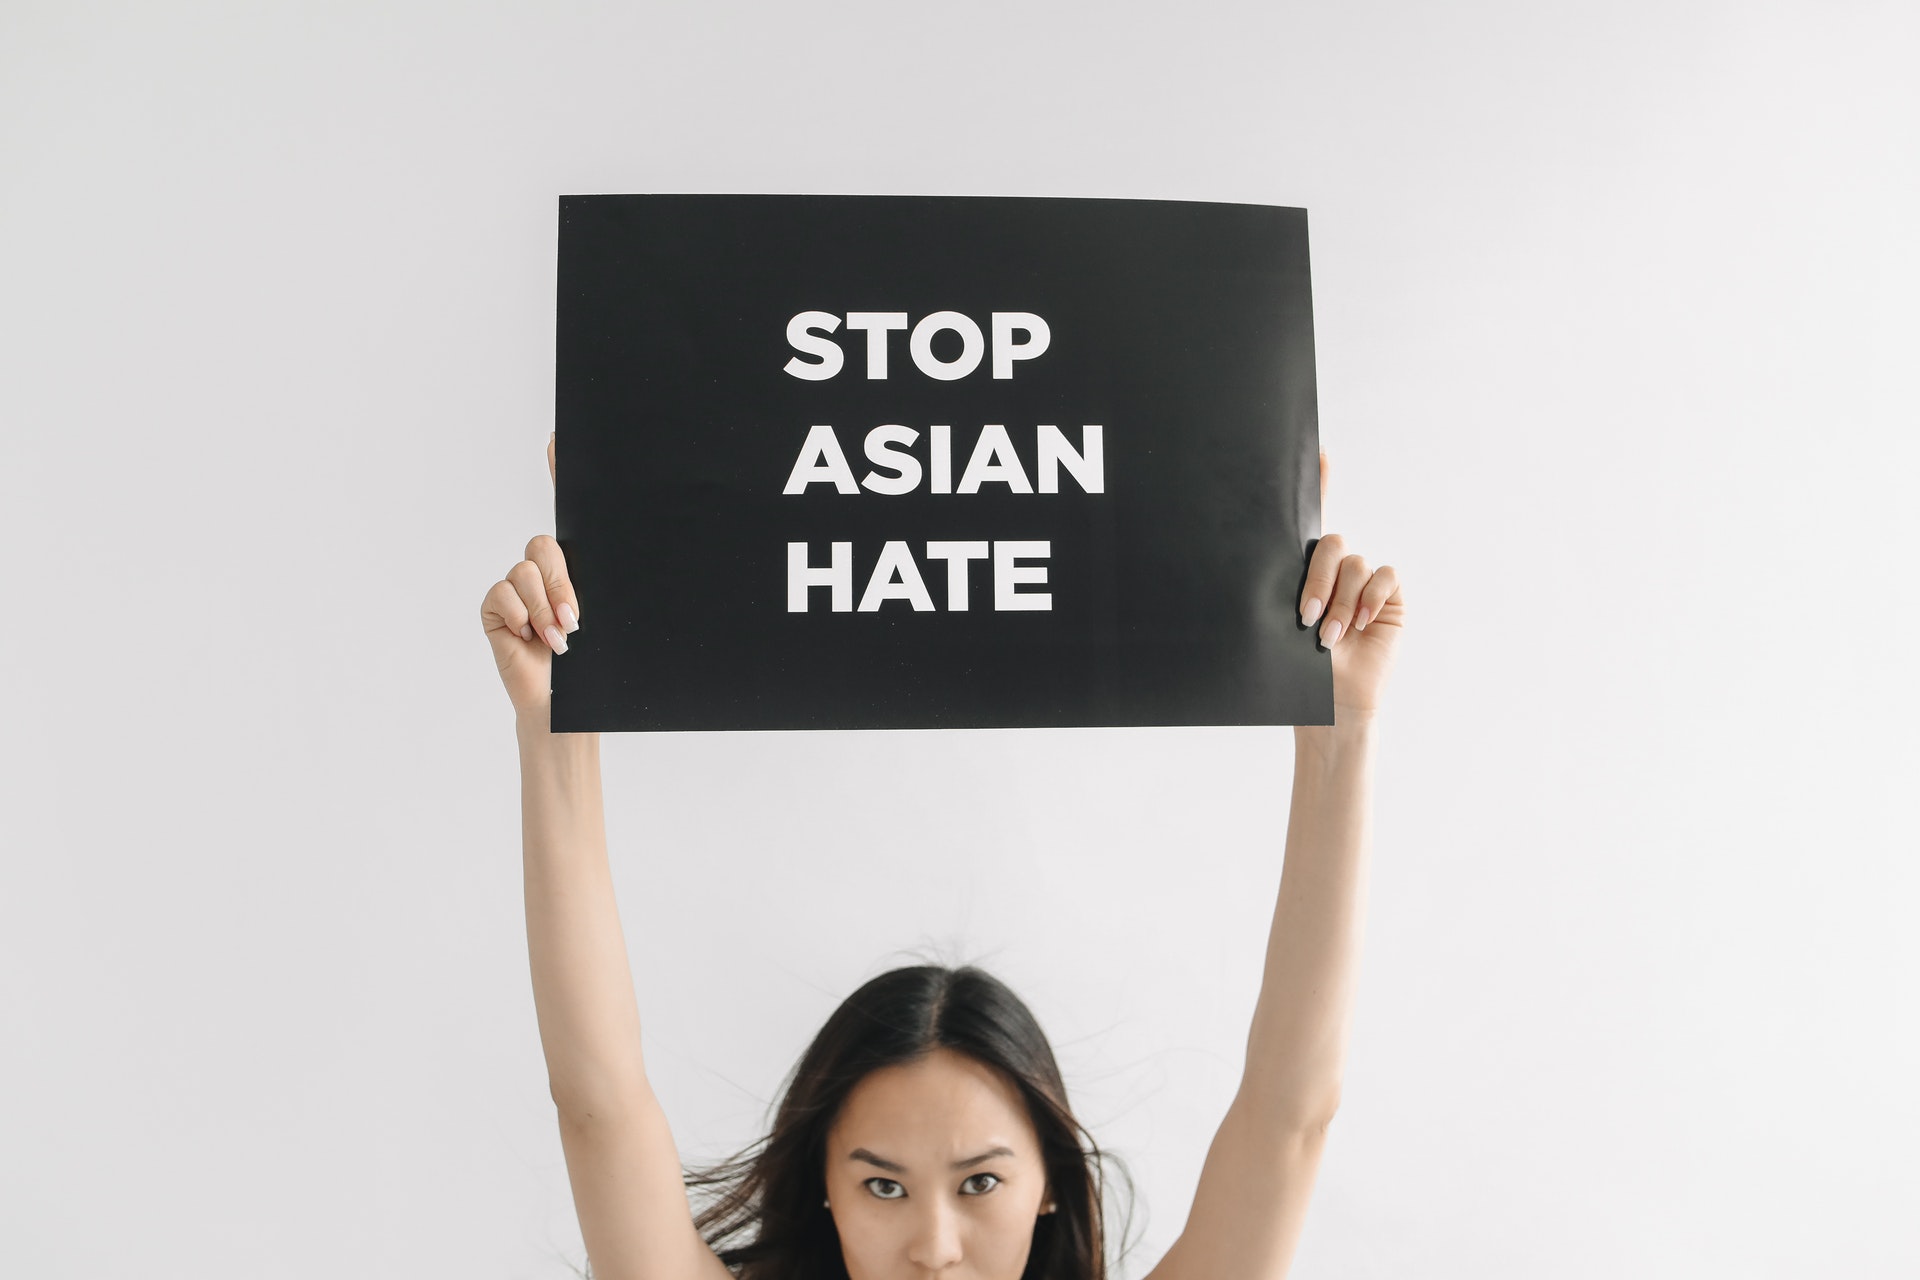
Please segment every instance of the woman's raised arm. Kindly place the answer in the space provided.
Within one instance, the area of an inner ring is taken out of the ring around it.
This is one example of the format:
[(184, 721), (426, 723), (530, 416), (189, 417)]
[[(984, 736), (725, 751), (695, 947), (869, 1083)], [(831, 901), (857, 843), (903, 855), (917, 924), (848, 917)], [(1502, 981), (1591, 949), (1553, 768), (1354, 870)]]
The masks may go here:
[(551, 662), (579, 624), (580, 610), (558, 542), (542, 534), (528, 544), (525, 557), (484, 598), (481, 618), (516, 715), (521, 772), (524, 885), (530, 961), (538, 1023), (578, 1218), (596, 1280), (726, 1280), (728, 1273), (694, 1228), (675, 1143), (645, 1074), (637, 1009), (606, 850), (598, 735), (549, 732)]
[(1336, 724), (1295, 728), (1295, 770), (1283, 868), (1240, 1087), (1208, 1153), (1187, 1225), (1148, 1280), (1205, 1280), (1230, 1275), (1242, 1280), (1281, 1280), (1292, 1264), (1331, 1119), (1338, 1108), (1366, 885), (1375, 718), (1406, 610), (1393, 568), (1372, 569), (1336, 535), (1326, 535), (1316, 544), (1300, 603), (1302, 622), (1320, 625), (1320, 642), (1332, 651)]

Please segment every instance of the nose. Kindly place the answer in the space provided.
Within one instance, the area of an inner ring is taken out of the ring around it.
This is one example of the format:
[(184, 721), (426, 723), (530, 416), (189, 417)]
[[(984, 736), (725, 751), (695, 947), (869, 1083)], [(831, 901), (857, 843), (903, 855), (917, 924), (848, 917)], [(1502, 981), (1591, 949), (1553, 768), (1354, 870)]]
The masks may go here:
[(936, 1201), (922, 1214), (907, 1256), (916, 1267), (935, 1272), (956, 1265), (962, 1258), (959, 1216), (953, 1209)]

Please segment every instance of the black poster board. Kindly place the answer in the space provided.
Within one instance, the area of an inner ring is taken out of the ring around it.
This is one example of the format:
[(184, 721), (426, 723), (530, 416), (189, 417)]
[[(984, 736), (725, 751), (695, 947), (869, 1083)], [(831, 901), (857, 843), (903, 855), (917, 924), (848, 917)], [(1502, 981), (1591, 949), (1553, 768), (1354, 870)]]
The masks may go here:
[(1317, 426), (1306, 211), (1238, 204), (1063, 198), (635, 195), (561, 197), (558, 265), (556, 530), (581, 600), (581, 625), (553, 666), (554, 731), (1332, 723), (1331, 661), (1294, 607), (1319, 523)]

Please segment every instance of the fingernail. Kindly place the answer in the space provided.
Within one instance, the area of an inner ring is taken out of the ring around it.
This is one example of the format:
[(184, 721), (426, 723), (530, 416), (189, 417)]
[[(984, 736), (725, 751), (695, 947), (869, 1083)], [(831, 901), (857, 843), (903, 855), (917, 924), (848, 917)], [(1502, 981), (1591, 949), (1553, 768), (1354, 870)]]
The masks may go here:
[(1327, 648), (1332, 648), (1341, 636), (1343, 626), (1340, 620), (1334, 619), (1328, 621), (1321, 634), (1322, 645)]
[(578, 629), (578, 621), (576, 612), (570, 604), (563, 602), (557, 606), (556, 611), (557, 616), (564, 630), (569, 634)]
[(1370, 619), (1370, 615), (1366, 609), (1362, 608), (1358, 612), (1355, 617), (1353, 627), (1354, 632), (1363, 631), (1365, 627)]
[(564, 635), (557, 626), (547, 626), (542, 633), (556, 654), (563, 654), (568, 650)]
[(1319, 619), (1323, 606), (1322, 602), (1317, 598), (1310, 598), (1303, 609), (1301, 615), (1303, 625), (1311, 626)]
[(532, 641), (535, 634), (530, 624), (524, 624), (520, 629), (520, 635), (523, 640)]

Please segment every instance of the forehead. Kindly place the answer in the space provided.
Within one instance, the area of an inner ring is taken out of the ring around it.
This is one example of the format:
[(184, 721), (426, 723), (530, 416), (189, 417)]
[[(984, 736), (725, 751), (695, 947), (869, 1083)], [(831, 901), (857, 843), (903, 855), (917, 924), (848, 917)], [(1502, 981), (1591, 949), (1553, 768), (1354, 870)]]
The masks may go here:
[(924, 1159), (943, 1160), (972, 1155), (989, 1146), (1006, 1145), (1022, 1155), (1037, 1155), (1038, 1141), (1023, 1099), (1015, 1086), (995, 1070), (961, 1054), (939, 1048), (916, 1062), (881, 1069), (867, 1076), (852, 1090), (829, 1135), (829, 1146), (836, 1156), (857, 1147), (890, 1148), (910, 1165), (916, 1152)]

